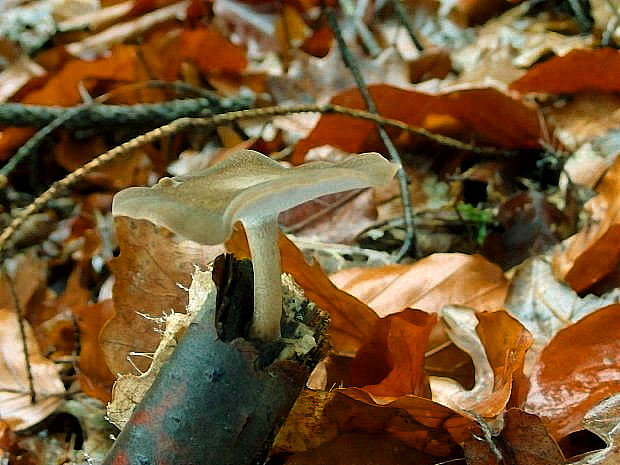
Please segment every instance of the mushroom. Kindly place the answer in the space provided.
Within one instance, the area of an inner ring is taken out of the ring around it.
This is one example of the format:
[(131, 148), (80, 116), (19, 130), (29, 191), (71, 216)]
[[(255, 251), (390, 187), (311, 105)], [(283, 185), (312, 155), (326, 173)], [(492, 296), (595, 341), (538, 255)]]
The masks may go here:
[(268, 341), (280, 338), (280, 322), (282, 311), (281, 270), (278, 243), (278, 216), (280, 212), (320, 196), (357, 188), (384, 186), (391, 180), (399, 167), (376, 153), (361, 154), (339, 163), (323, 162), (312, 162), (290, 169), (256, 151), (242, 150), (216, 165), (191, 175), (161, 178), (153, 187), (132, 187), (121, 191), (113, 198), (112, 215), (145, 219), (171, 230), (193, 241), (207, 245), (222, 243), (228, 238), (237, 220), (242, 223), (246, 231), (254, 272), (254, 310), (250, 336)]

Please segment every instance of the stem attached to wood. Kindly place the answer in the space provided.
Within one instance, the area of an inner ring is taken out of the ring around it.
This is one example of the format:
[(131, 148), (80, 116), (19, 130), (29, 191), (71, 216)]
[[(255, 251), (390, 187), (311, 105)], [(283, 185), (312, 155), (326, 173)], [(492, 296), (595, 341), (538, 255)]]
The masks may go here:
[(276, 341), (280, 336), (280, 323), (282, 311), (281, 269), (278, 242), (278, 229), (277, 216), (272, 216), (243, 221), (251, 254), (254, 276), (254, 311), (251, 332), (252, 337), (267, 341)]

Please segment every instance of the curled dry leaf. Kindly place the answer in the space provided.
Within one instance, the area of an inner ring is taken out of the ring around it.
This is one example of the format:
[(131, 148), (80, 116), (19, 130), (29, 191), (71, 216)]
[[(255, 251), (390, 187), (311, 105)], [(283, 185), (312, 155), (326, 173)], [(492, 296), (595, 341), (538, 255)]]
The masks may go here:
[(558, 445), (549, 434), (541, 420), (535, 415), (524, 412), (518, 409), (510, 409), (504, 415), (504, 427), (498, 438), (494, 440), (497, 446), (494, 453), (488, 446), (483, 438), (473, 436), (463, 444), (467, 465), (501, 465), (507, 461), (519, 465), (565, 465), (566, 461)]
[(16, 314), (3, 308), (0, 312), (0, 417), (9, 424), (12, 429), (18, 431), (34, 425), (44, 419), (62, 404), (66, 391), (59, 375), (60, 367), (42, 356), (39, 350), (37, 342), (28, 323), (24, 321), (26, 333), (26, 344), (30, 359), (31, 371), (37, 401), (31, 405), (29, 379), (24, 358), (24, 351)]
[[(431, 383), (434, 399), (443, 404), (461, 411), (469, 411), (491, 421), (502, 414), (509, 402), (512, 393), (513, 383), (522, 381), (522, 372), (525, 354), (531, 344), (531, 337), (525, 328), (513, 317), (503, 310), (477, 313), (472, 309), (460, 306), (448, 305), (441, 310), (441, 317), (449, 337), (456, 345), (469, 354), (473, 361), (476, 373), (476, 384), (469, 392), (450, 380), (432, 378)], [(501, 427), (501, 422), (492, 425), (497, 433)]]
[(588, 455), (578, 461), (573, 463), (573, 465), (617, 465), (620, 461), (620, 394), (614, 394), (603, 401), (591, 409), (585, 416), (583, 422), (586, 429), (596, 434), (604, 440), (607, 445), (605, 449)]
[(558, 440), (571, 433), (580, 430), (582, 420), (587, 411), (607, 397), (617, 392), (620, 384), (620, 325), (618, 324), (619, 304), (614, 304), (600, 309), (558, 332), (541, 353), (531, 376), (531, 387), (527, 397), (527, 410), (540, 416), (545, 422), (552, 435)]
[(458, 451), (459, 445), (474, 434), (481, 434), (480, 429), (475, 422), (446, 407), (427, 399), (414, 396), (406, 396), (399, 398), (375, 398), (363, 390), (356, 388), (347, 388), (336, 391), (334, 398), (326, 408), (326, 415), (337, 424), (340, 432), (359, 431), (369, 434), (374, 434), (384, 431), (405, 444), (409, 447), (437, 457), (450, 456)]
[(424, 358), (428, 343), (429, 335), (437, 320), (437, 315), (429, 314), (419, 310), (407, 309), (401, 312), (387, 316), (377, 322), (374, 332), (360, 348), (351, 364), (350, 385), (362, 387), (367, 392), (374, 396), (385, 397), (397, 397), (411, 394), (421, 396), (428, 397), (428, 391), (427, 380), (424, 371)]

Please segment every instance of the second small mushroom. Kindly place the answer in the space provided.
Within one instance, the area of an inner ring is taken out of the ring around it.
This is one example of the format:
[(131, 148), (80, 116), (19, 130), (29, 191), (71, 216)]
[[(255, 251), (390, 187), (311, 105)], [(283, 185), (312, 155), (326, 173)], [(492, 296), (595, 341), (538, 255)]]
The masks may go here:
[(222, 243), (231, 234), (234, 224), (239, 220), (243, 225), (247, 235), (254, 271), (254, 311), (251, 332), (252, 337), (272, 342), (280, 337), (280, 321), (282, 312), (281, 271), (278, 243), (278, 216), (280, 212), (320, 196), (357, 188), (386, 186), (400, 167), (376, 153), (361, 154), (339, 163), (313, 162), (289, 169), (257, 151), (241, 150), (217, 165), (191, 175), (163, 178), (153, 187), (131, 187), (120, 192), (114, 197), (112, 211), (115, 216), (127, 216), (151, 221), (196, 242), (208, 245)]

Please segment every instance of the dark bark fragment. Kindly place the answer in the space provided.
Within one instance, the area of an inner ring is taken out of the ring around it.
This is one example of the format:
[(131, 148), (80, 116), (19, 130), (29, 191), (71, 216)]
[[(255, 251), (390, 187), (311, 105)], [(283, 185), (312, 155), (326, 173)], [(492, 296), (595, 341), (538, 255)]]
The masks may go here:
[[(218, 337), (214, 322), (215, 309), (205, 309), (189, 327), (168, 363), (163, 366), (158, 377), (134, 412), (105, 460), (104, 465), (201, 465), (246, 465), (262, 463), (268, 454), (272, 440), (299, 394), (316, 362), (320, 358), (321, 344), (304, 357), (272, 362), (262, 368), (262, 352), (269, 347), (256, 346), (242, 338), (225, 343)], [(317, 340), (321, 340), (326, 324), (326, 315), (321, 314), (309, 324), (314, 330)], [(248, 267), (234, 267), (235, 273)], [(217, 299), (223, 302), (231, 302), (237, 299)]]

